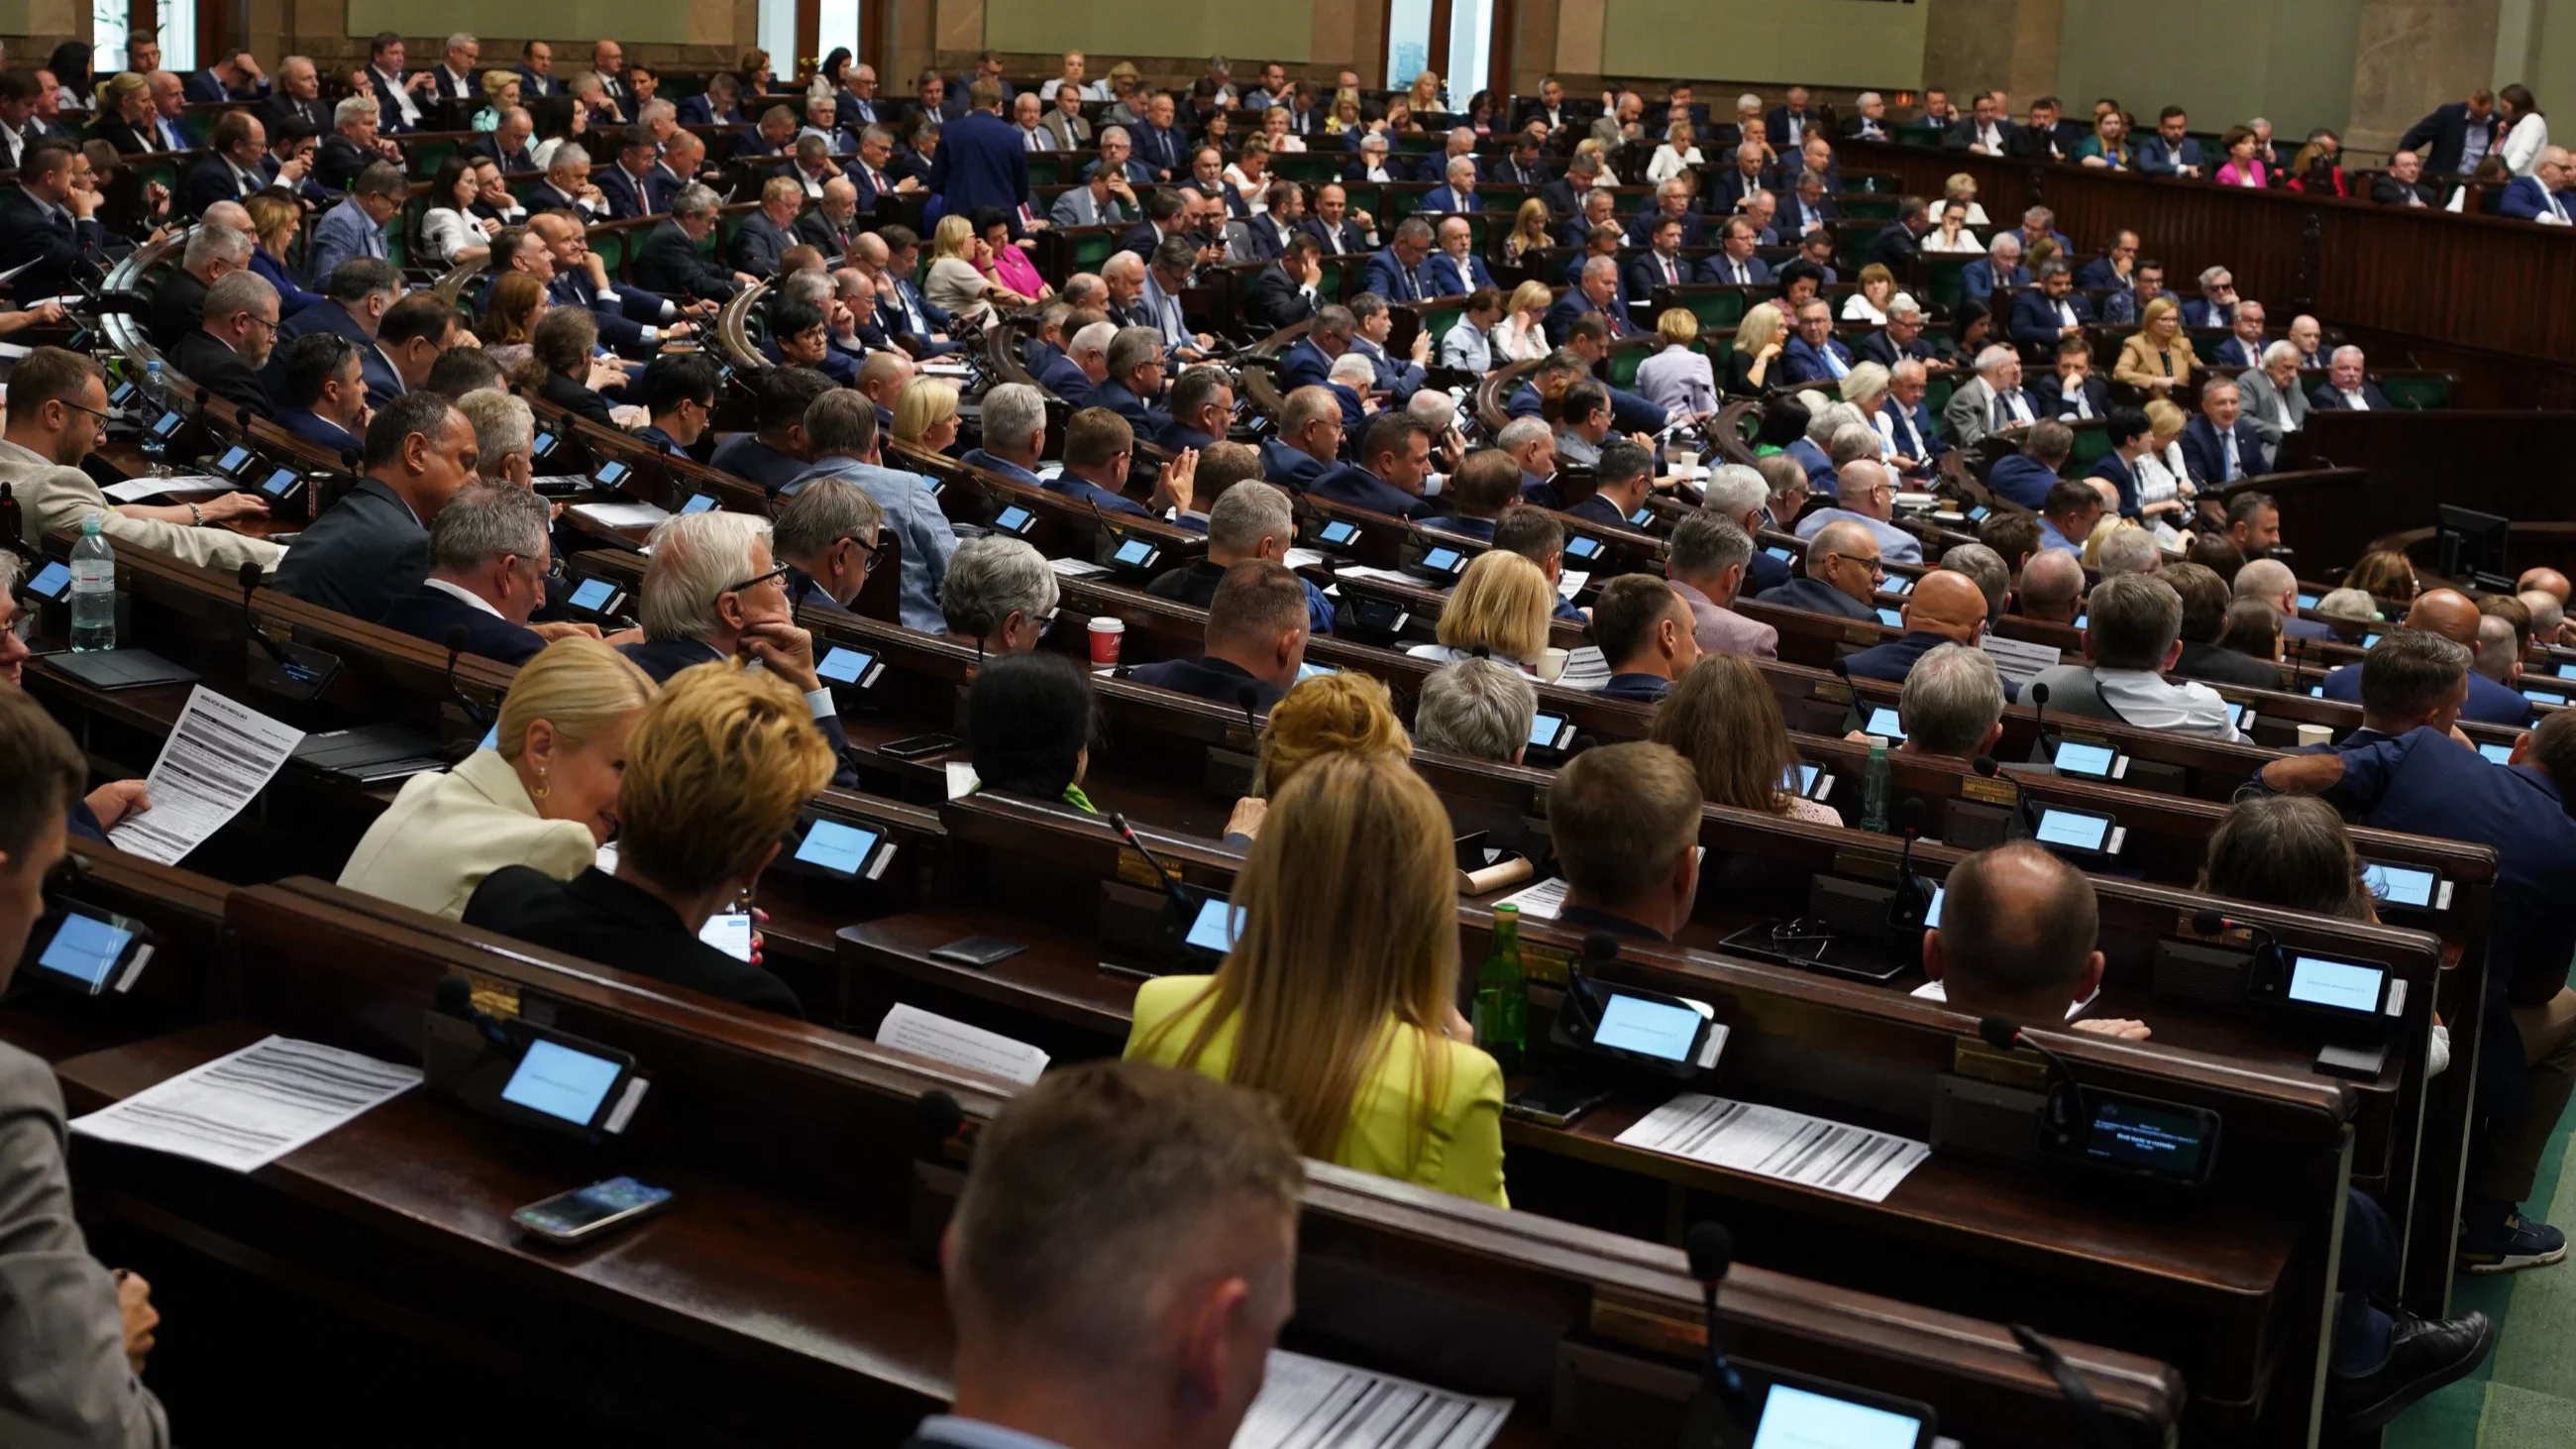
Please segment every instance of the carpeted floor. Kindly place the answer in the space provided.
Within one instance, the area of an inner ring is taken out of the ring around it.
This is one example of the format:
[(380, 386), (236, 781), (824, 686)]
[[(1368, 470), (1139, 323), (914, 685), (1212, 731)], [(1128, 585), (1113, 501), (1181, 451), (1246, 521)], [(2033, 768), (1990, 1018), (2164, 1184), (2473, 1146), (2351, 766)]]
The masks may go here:
[[(2496, 1351), (2476, 1374), (2425, 1399), (2391, 1425), (2383, 1438), (2384, 1449), (2563, 1449), (2576, 1443), (2576, 1318), (2576, 1257), (2555, 1266), (2486, 1277), (2459, 1275), (2453, 1297), (2456, 1311), (2482, 1310), (2502, 1325)], [(2576, 1123), (2576, 1107), (2572, 1107), (2539, 1171), (2540, 1190), (2525, 1209), (2562, 1228), (2576, 1223), (2576, 1167), (2567, 1154), (2570, 1126)]]

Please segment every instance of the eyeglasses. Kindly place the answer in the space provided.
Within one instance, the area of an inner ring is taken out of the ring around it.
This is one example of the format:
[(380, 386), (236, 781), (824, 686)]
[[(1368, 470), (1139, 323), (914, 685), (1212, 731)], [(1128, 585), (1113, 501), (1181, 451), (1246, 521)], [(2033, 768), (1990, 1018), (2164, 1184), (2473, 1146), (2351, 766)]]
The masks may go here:
[(862, 568), (863, 576), (871, 574), (879, 561), (881, 550), (878, 546), (854, 534), (845, 534), (843, 539), (863, 549), (864, 557)]
[(782, 562), (774, 565), (772, 569), (743, 581), (727, 585), (720, 593), (738, 593), (747, 591), (769, 582), (785, 579), (791, 566)]
[(1827, 555), (1831, 559), (1840, 559), (1863, 563), (1868, 569), (1872, 578), (1884, 578), (1886, 572), (1880, 559), (1841, 553)]

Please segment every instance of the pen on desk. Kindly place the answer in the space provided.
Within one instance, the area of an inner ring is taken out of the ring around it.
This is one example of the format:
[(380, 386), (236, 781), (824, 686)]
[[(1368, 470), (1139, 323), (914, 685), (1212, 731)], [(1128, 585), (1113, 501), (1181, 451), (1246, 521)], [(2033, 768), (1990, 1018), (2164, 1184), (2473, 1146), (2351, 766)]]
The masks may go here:
[(1154, 980), (1154, 973), (1141, 969), (1108, 962), (1099, 962), (1098, 969), (1103, 973), (1139, 981)]

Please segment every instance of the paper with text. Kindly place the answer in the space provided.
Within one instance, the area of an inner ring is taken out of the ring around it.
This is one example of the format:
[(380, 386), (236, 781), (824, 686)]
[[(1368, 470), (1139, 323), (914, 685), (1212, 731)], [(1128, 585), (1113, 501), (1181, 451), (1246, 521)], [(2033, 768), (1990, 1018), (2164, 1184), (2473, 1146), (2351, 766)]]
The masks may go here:
[(198, 684), (146, 781), (152, 809), (130, 815), (110, 831), (110, 841), (124, 852), (165, 865), (176, 865), (250, 803), (277, 773), (304, 737), (301, 731), (266, 717)]
[(100, 1111), (70, 1121), (70, 1130), (85, 1136), (185, 1156), (242, 1172), (257, 1170), (421, 1082), (421, 1071), (310, 1042), (271, 1037), (150, 1087)]
[(1263, 1387), (1238, 1428), (1229, 1449), (1461, 1449), (1480, 1449), (1494, 1439), (1510, 1415), (1513, 1400), (1459, 1395), (1418, 1383), (1277, 1349), (1269, 1354)]
[(1795, 1112), (1685, 1092), (1618, 1135), (1619, 1143), (1881, 1203), (1929, 1154), (1928, 1145)]
[(1516, 906), (1525, 919), (1556, 920), (1570, 889), (1568, 883), (1560, 877), (1540, 881), (1493, 903), (1498, 906), (1506, 904)]
[(212, 495), (236, 490), (238, 485), (228, 480), (206, 475), (131, 478), (102, 488), (103, 495), (118, 503), (137, 503), (156, 496), (186, 497)]
[(1025, 1085), (1034, 1083), (1049, 1063), (1050, 1055), (1034, 1046), (904, 1004), (897, 1004), (888, 1011), (876, 1035), (877, 1044)]
[(574, 504), (569, 511), (581, 518), (598, 526), (614, 530), (628, 528), (651, 528), (671, 516), (667, 510), (649, 502), (623, 500), (612, 502), (587, 502)]
[(2056, 647), (2007, 638), (1990, 633), (1984, 637), (1979, 647), (1990, 657), (2001, 677), (2018, 687), (2045, 670), (2056, 666), (2062, 661), (2062, 651)]

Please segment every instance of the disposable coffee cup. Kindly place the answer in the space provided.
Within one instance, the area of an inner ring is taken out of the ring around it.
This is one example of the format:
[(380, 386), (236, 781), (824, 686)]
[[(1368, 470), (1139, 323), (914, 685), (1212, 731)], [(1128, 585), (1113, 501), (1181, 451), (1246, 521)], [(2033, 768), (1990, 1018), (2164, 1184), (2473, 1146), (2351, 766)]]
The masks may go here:
[(1120, 661), (1125, 625), (1123, 620), (1113, 617), (1094, 616), (1089, 620), (1088, 631), (1090, 660), (1094, 674), (1110, 674), (1116, 669)]
[(2332, 732), (2331, 727), (2323, 724), (2300, 723), (2296, 727), (2298, 744), (2303, 747), (2327, 744), (2331, 742)]

